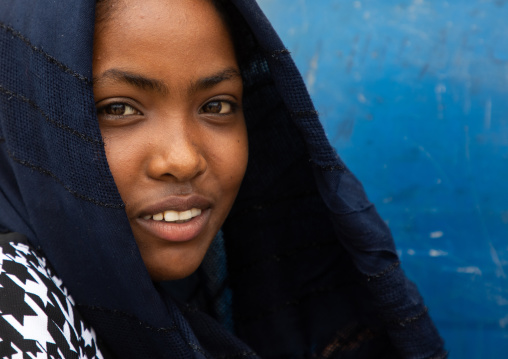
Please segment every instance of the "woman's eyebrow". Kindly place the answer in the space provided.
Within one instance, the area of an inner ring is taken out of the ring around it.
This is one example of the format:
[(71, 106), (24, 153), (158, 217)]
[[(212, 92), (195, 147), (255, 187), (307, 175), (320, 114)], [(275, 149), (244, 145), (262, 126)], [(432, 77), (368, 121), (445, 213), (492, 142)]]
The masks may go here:
[[(135, 86), (144, 90), (154, 91), (164, 95), (169, 92), (169, 88), (163, 81), (146, 77), (142, 75), (118, 69), (108, 69), (98, 77), (93, 77), (93, 83), (98, 84), (102, 82), (110, 80), (124, 82)], [(223, 81), (229, 80), (234, 78), (241, 77), (240, 71), (236, 68), (232, 67), (228, 67), (218, 72), (205, 77), (200, 78), (195, 81), (191, 82), (189, 92), (194, 92), (198, 90), (211, 88)]]
[(99, 76), (101, 77), (93, 78), (93, 83), (96, 84), (108, 80), (118, 81), (127, 83), (144, 90), (154, 91), (160, 93), (164, 95), (169, 92), (168, 86), (161, 80), (149, 78), (138, 74), (118, 69), (109, 69)]
[(233, 79), (238, 77), (241, 78), (241, 73), (237, 68), (233, 67), (229, 67), (209, 76), (204, 77), (200, 78), (194, 82), (191, 83), (190, 92), (194, 92), (198, 90), (211, 88), (223, 81)]

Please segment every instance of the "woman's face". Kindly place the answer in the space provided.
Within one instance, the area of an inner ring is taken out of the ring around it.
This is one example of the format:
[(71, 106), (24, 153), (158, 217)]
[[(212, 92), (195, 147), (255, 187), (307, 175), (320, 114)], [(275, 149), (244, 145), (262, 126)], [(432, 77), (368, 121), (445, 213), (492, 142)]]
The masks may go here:
[(156, 0), (124, 0), (106, 2), (98, 7), (98, 20), (95, 30), (93, 62), (94, 94), (108, 162), (119, 191), (126, 206), (126, 212), (135, 238), (146, 267), (154, 280), (178, 279), (189, 275), (199, 266), (211, 242), (223, 223), (234, 202), (246, 168), (248, 152), (247, 135), (242, 109), (242, 82), (231, 39), (227, 28), (214, 6), (207, 0), (164, 1)]

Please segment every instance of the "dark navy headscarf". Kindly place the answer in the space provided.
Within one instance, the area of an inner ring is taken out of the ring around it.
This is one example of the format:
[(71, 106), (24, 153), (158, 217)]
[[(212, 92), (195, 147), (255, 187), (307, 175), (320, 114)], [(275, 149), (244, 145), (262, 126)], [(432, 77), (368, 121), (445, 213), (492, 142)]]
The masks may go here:
[[(245, 108), (250, 144), (249, 167), (235, 206), (223, 227), (223, 245), (207, 256), (207, 261), (217, 265), (198, 270), (209, 274), (196, 276), (197, 289), (215, 287), (213, 294), (183, 303), (151, 281), (139, 253), (124, 210), (124, 206), (107, 164), (102, 137), (98, 126), (91, 82), (95, 0), (3, 0), (0, 5), (0, 232), (18, 232), (24, 234), (35, 249), (45, 256), (71, 293), (81, 313), (95, 329), (104, 346), (117, 358), (219, 358), (260, 356), (277, 358), (445, 358), (444, 346), (415, 287), (402, 273), (390, 232), (367, 199), (361, 185), (329, 145), (302, 80), (290, 56), (254, 0), (232, 0), (231, 21), (240, 40), (242, 68), (245, 86)], [(218, 323), (229, 310), (233, 325), (230, 329)], [(209, 304), (224, 297), (222, 312)], [(227, 279), (212, 271), (227, 268)]]

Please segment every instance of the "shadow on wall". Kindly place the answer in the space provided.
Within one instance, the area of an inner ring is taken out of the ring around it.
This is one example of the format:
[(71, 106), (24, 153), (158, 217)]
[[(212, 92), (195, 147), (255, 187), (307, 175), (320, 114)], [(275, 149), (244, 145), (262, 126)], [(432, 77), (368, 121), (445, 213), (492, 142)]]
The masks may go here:
[(392, 229), (406, 273), (417, 283), (446, 342), (452, 358), (501, 358), (508, 352), (508, 199), (508, 38), (508, 0), (466, 0), (448, 1), (416, 0), (352, 1), (258, 0), (290, 50), (305, 79), (330, 139), (348, 165), (363, 182), (368, 194)]

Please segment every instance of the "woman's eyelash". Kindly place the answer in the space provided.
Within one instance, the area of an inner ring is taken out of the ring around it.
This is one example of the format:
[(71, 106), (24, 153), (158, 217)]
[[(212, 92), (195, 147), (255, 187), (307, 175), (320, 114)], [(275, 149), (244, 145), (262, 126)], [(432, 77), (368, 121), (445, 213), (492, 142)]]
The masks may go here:
[(113, 103), (105, 105), (97, 109), (98, 114), (103, 114), (109, 116), (127, 116), (140, 114), (140, 111), (139, 111), (129, 104), (117, 102), (119, 103)]
[(200, 112), (205, 113), (221, 115), (225, 115), (230, 114), (235, 112), (238, 106), (235, 102), (223, 100), (214, 100), (208, 102), (201, 108)]
[[(136, 115), (142, 115), (142, 113), (134, 107), (127, 103), (121, 102), (114, 102), (98, 107), (96, 112), (100, 115), (111, 117), (124, 117)], [(221, 115), (229, 115), (235, 113), (239, 106), (235, 101), (218, 99), (216, 100), (209, 101), (200, 108), (199, 112), (204, 114)]]

